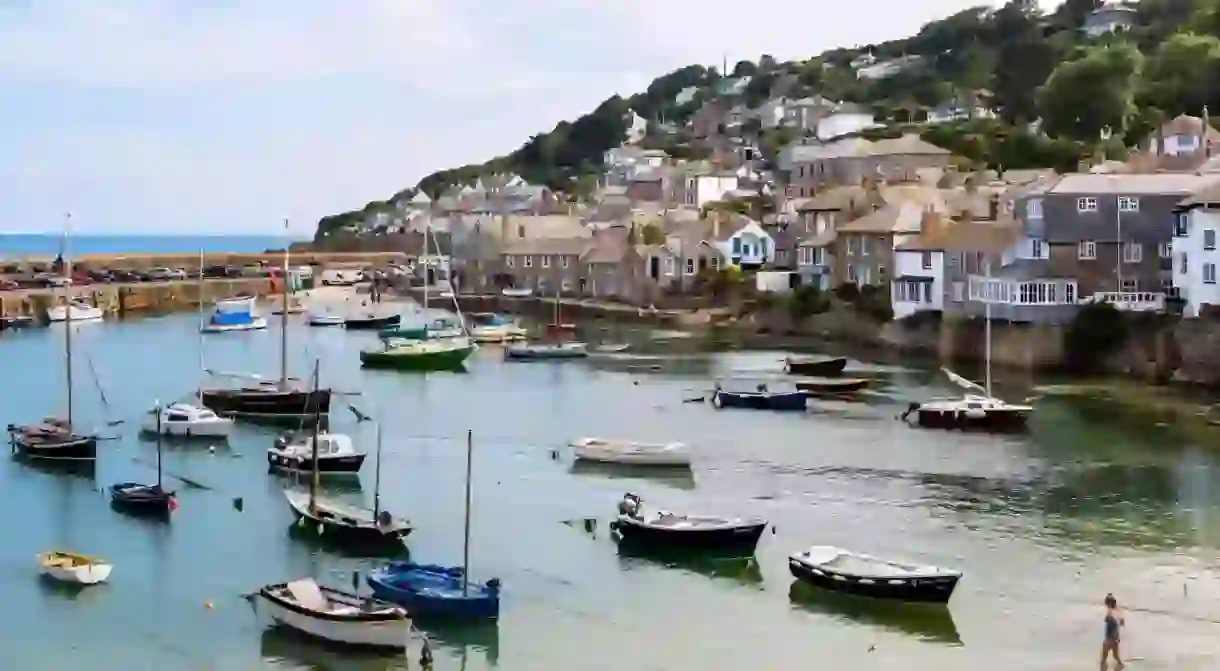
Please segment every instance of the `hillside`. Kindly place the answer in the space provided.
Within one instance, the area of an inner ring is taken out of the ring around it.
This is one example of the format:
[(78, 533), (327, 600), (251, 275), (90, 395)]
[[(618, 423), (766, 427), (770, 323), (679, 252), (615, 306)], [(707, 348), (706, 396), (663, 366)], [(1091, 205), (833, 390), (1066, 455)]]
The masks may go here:
[[(1141, 141), (1163, 120), (1182, 113), (1199, 114), (1205, 104), (1219, 110), (1220, 55), (1220, 0), (1145, 0), (1117, 12), (1132, 23), (1130, 29), (1091, 37), (1085, 32), (1086, 18), (1103, 3), (1096, 0), (1068, 0), (1051, 13), (1041, 13), (1035, 0), (1014, 0), (1000, 8), (976, 7), (927, 24), (913, 37), (878, 44), (830, 50), (807, 60), (782, 62), (764, 54), (757, 62), (741, 61), (727, 74), (699, 65), (688, 66), (655, 79), (645, 91), (626, 98), (612, 96), (584, 116), (533, 137), (517, 150), (484, 163), (438, 171), (383, 201), (370, 202), (360, 209), (322, 218), (317, 236), (386, 208), (420, 190), (430, 195), (494, 172), (515, 172), (531, 182), (573, 195), (584, 195), (595, 185), (604, 152), (622, 143), (632, 111), (651, 122), (644, 144), (665, 149), (678, 158), (705, 156), (707, 148), (694, 143), (683, 126), (707, 100), (718, 98), (755, 108), (776, 95), (798, 98), (814, 95), (866, 105), (896, 133), (922, 111), (964, 96), (983, 95), (998, 112), (998, 119), (947, 124), (925, 130), (925, 137), (974, 164), (1008, 168), (1047, 167), (1070, 169), (1081, 158), (1103, 152), (1112, 158)], [(857, 76), (862, 57), (880, 63), (902, 58), (905, 66), (890, 76), (870, 79)], [(758, 139), (765, 155), (772, 156), (792, 135), (762, 132)], [(1041, 119), (1035, 134), (1029, 123)]]

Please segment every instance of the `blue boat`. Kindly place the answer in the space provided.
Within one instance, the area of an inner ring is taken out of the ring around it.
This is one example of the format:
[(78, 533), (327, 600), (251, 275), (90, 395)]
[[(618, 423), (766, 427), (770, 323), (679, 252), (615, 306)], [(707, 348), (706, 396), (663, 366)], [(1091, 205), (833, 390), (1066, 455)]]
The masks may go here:
[(804, 411), (807, 407), (807, 397), (805, 393), (799, 390), (791, 391), (770, 391), (765, 384), (759, 384), (755, 390), (728, 391), (722, 388), (718, 383), (713, 393), (712, 400), (713, 405), (718, 408), (728, 407), (780, 411)]
[(470, 583), (463, 590), (464, 572), (462, 567), (417, 564), (412, 562), (398, 562), (374, 571), (365, 579), (377, 598), (401, 605), (414, 617), (425, 617), (472, 620), (479, 619), (497, 619), (499, 611), (500, 582), (494, 578), (482, 584)]

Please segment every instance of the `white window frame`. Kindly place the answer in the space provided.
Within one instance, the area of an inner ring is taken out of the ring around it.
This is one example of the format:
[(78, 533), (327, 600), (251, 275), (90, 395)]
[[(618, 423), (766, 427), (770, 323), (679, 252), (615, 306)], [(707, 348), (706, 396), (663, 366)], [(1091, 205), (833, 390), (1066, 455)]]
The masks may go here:
[(533, 255), (525, 255), (523, 258), (523, 268), (533, 268)]
[(693, 257), (686, 257), (684, 260), (684, 274), (689, 276), (690, 275), (694, 275), (696, 271), (696, 259)]
[(1077, 246), (1079, 260), (1096, 260), (1096, 245), (1095, 241), (1087, 240), (1079, 242)]
[(676, 274), (677, 260), (671, 256), (667, 256), (664, 260), (664, 274), (667, 276), (672, 276)]
[(1139, 212), (1140, 204), (1139, 199), (1135, 197), (1125, 196), (1119, 196), (1117, 200), (1118, 207), (1118, 211), (1132, 213)]
[(515, 257), (512, 255), (507, 255), (505, 258), (505, 265), (509, 268), (513, 268), (515, 264)]
[(1188, 274), (1188, 256), (1186, 252), (1183, 252), (1181, 256), (1180, 274), (1184, 275)]
[(1026, 203), (1026, 215), (1027, 219), (1039, 220), (1043, 218), (1042, 198), (1031, 198)]
[(710, 254), (709, 257), (709, 262), (708, 266), (713, 270), (718, 271), (720, 267), (721, 260), (719, 254)]
[(923, 269), (928, 270), (932, 270), (932, 260), (933, 256), (931, 251), (925, 251), (921, 253), (921, 265)]
[(1139, 283), (1137, 278), (1124, 278), (1121, 282), (1120, 287), (1120, 291), (1124, 293), (1139, 293)]
[(955, 302), (960, 303), (964, 301), (965, 287), (964, 282), (953, 282), (951, 286), (951, 291), (952, 301)]
[(1172, 242), (1168, 242), (1166, 243), (1161, 243), (1158, 247), (1158, 253), (1160, 258), (1172, 258)]
[(1216, 234), (1215, 229), (1209, 228), (1203, 229), (1203, 249), (1210, 251), (1216, 249)]
[(827, 249), (824, 247), (814, 248), (813, 265), (823, 266), (827, 265)]
[(566, 255), (561, 255), (560, 259), (560, 263), (562, 268), (566, 269), (570, 267), (570, 258)]
[(1203, 282), (1206, 284), (1216, 284), (1216, 265), (1213, 263), (1204, 263), (1202, 267), (1203, 269)]
[(1142, 253), (1143, 247), (1142, 243), (1126, 242), (1122, 244), (1122, 259), (1123, 263), (1134, 264), (1142, 262)]
[(854, 236), (846, 236), (845, 239), (846, 256), (854, 256), (855, 252), (854, 247)]
[(1077, 200), (1078, 213), (1095, 212), (1098, 210), (1098, 203), (1096, 197), (1079, 197)]
[(550, 255), (541, 255), (541, 268), (551, 268), (551, 259)]
[(1037, 238), (1033, 238), (1030, 240), (1031, 244), (1031, 257), (1035, 259), (1043, 259), (1048, 257), (1043, 255), (1043, 249), (1045, 242), (1041, 239)]

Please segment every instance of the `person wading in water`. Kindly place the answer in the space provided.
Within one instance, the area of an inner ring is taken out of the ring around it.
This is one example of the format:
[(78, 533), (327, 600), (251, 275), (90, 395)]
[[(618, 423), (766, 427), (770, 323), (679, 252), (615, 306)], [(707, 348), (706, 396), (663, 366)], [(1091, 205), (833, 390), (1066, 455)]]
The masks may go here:
[(1126, 625), (1116, 600), (1112, 594), (1107, 594), (1104, 600), (1106, 611), (1104, 622), (1104, 637), (1101, 649), (1101, 656), (1100, 667), (1104, 670), (1107, 664), (1107, 655), (1112, 654), (1115, 661), (1115, 669), (1123, 669), (1124, 665), (1120, 655), (1120, 628)]

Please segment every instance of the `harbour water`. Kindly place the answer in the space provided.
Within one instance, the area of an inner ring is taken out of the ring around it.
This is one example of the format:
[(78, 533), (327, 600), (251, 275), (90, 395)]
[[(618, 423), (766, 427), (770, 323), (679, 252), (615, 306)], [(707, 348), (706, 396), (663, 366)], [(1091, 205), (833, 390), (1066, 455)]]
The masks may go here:
[[(504, 582), (499, 626), (432, 630), (438, 669), (732, 669), (827, 668), (1022, 671), (1097, 668), (1104, 594), (1112, 591), (1129, 611), (1122, 647), (1136, 669), (1220, 669), (1220, 451), (1183, 444), (1167, 429), (1127, 426), (1113, 413), (1043, 399), (1028, 437), (1007, 437), (916, 430), (894, 420), (907, 401), (947, 393), (936, 373), (857, 363), (883, 381), (865, 403), (822, 402), (802, 416), (728, 410), (682, 400), (707, 387), (709, 376), (732, 369), (779, 370), (778, 352), (733, 353), (659, 360), (510, 364), (490, 345), (475, 353), (466, 374), (412, 375), (358, 370), (357, 351), (374, 340), (371, 335), (302, 327), (292, 332), (292, 366), (299, 377), (320, 356), (324, 383), (361, 395), (342, 398), (384, 420), (383, 502), (417, 524), (408, 544), (414, 559), (461, 563), (465, 431), (472, 428), (475, 442), (472, 574)], [(131, 421), (102, 446), (96, 480), (48, 473), (6, 461), (0, 464), (0, 497), (9, 515), (0, 549), (1, 669), (408, 669), (404, 660), (335, 653), (285, 635), (260, 632), (242, 594), (265, 583), (309, 576), (341, 588), (376, 561), (344, 556), (315, 539), (290, 536), (290, 514), (281, 494), (282, 481), (265, 473), (271, 431), (243, 426), (225, 447), (169, 447), (164, 468), (203, 487), (177, 482), (180, 507), (168, 527), (129, 519), (108, 509), (103, 488), (116, 481), (154, 478), (155, 445), (137, 440)], [(134, 418), (155, 401), (182, 397), (200, 382), (195, 316), (78, 325), (77, 408), (81, 423)], [(676, 511), (763, 515), (777, 530), (764, 536), (754, 562), (717, 561), (672, 566), (617, 554), (605, 526), (625, 490)], [(878, 604), (791, 589), (785, 556), (815, 543), (959, 568), (966, 574), (947, 610)], [(0, 394), (5, 421), (26, 422), (63, 409), (60, 326), (0, 336), (6, 383)], [(574, 468), (562, 445), (582, 435), (687, 441), (697, 453), (693, 478), (675, 478)], [(105, 557), (116, 565), (110, 582), (72, 595), (37, 580), (34, 555), (46, 549), (67, 549)], [(274, 320), (269, 330), (207, 338), (207, 367), (274, 375), (279, 333)], [(339, 406), (333, 426), (373, 449), (373, 429), (357, 425)], [(368, 499), (374, 486), (370, 457), (358, 489), (341, 495)], [(598, 518), (594, 534), (573, 520)]]
[[(284, 236), (206, 235), (94, 235), (76, 233), (71, 238), (71, 250), (74, 255), (102, 254), (111, 255), (168, 254), (189, 254), (203, 251), (209, 253), (261, 253), (269, 249), (281, 249), (287, 245)], [(62, 249), (63, 235), (55, 233), (2, 233), (0, 237), (0, 259), (17, 259), (25, 257), (55, 257)]]

